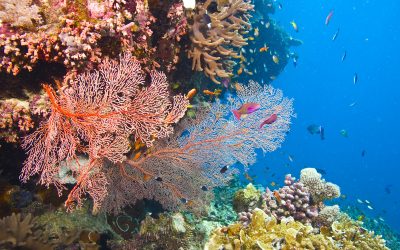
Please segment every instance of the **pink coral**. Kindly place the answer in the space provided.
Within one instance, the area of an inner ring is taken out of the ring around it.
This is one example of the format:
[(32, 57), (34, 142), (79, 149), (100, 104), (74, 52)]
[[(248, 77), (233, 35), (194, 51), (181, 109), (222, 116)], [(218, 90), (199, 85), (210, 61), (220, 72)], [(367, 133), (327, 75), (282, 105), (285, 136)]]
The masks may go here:
[(60, 194), (64, 187), (56, 177), (60, 168), (59, 164), (64, 160), (77, 160), (77, 152), (86, 153), (89, 157), (89, 162), (87, 166), (80, 166), (72, 170), (73, 176), (77, 176), (77, 183), (70, 193), (66, 202), (66, 206), (80, 205), (82, 196), (87, 192), (95, 201), (94, 210), (98, 209), (107, 193), (106, 187), (107, 182), (102, 169), (105, 159), (115, 163), (120, 163), (126, 159), (125, 153), (129, 152), (129, 143), (128, 136), (133, 135), (135, 139), (140, 140), (150, 147), (153, 143), (154, 139), (166, 137), (172, 133), (172, 124), (177, 122), (184, 115), (188, 102), (184, 97), (179, 95), (170, 100), (166, 78), (164, 74), (159, 72), (151, 72), (152, 83), (148, 86), (144, 86), (145, 82), (138, 62), (126, 54), (121, 57), (119, 62), (108, 60), (103, 61), (98, 71), (79, 75), (69, 88), (61, 89), (57, 93), (49, 86), (44, 86), (52, 105), (49, 118), (33, 133), (24, 139), (23, 147), (28, 150), (28, 156), (20, 177), (22, 181), (27, 181), (32, 175), (40, 174), (40, 183), (46, 185), (55, 184)]

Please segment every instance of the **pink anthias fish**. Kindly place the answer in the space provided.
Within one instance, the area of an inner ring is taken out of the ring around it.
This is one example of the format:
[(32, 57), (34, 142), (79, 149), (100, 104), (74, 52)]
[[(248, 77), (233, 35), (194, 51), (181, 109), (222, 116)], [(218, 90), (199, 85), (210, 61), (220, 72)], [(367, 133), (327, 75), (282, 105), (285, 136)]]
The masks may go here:
[(236, 118), (236, 119), (240, 120), (241, 116), (245, 116), (249, 114), (253, 113), (261, 108), (260, 104), (256, 103), (244, 103), (240, 108), (236, 110), (232, 110), (233, 113)]
[(262, 122), (259, 128), (261, 129), (264, 125), (270, 124), (274, 123), (277, 119), (277, 115), (276, 114), (272, 114), (271, 116)]

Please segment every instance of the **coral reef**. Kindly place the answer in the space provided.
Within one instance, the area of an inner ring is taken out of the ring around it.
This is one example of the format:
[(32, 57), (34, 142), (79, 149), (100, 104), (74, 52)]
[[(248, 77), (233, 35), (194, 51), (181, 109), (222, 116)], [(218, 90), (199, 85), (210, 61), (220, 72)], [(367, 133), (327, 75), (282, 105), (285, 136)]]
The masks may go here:
[(312, 168), (306, 168), (301, 170), (300, 177), (300, 182), (306, 187), (307, 187), (311, 195), (312, 202), (317, 204), (325, 200), (329, 200), (334, 198), (338, 198), (340, 195), (340, 187), (335, 184), (328, 182), (321, 178), (321, 174), (318, 173), (316, 169)]
[(356, 226), (356, 223), (345, 219), (341, 221), (334, 222), (331, 228), (325, 228), (319, 232), (310, 225), (304, 224), (298, 221), (290, 220), (278, 223), (275, 217), (270, 217), (264, 213), (261, 209), (256, 209), (252, 212), (251, 221), (246, 227), (240, 223), (236, 223), (229, 226), (215, 229), (204, 249), (212, 250), (222, 249), (388, 249), (385, 245), (385, 241), (366, 230)]
[(250, 209), (254, 209), (255, 207), (259, 207), (261, 204), (261, 191), (260, 191), (256, 189), (253, 184), (249, 183), (246, 187), (246, 188), (238, 190), (235, 194), (233, 198), (233, 207), (236, 212), (247, 211)]
[(198, 71), (202, 71), (214, 82), (218, 84), (220, 83), (219, 79), (231, 77), (234, 64), (233, 59), (239, 58), (239, 51), (242, 46), (247, 45), (247, 41), (242, 34), (252, 27), (249, 21), (250, 16), (249, 12), (255, 7), (245, 0), (218, 1), (218, 6), (216, 12), (209, 12), (208, 9), (213, 0), (208, 0), (203, 4), (197, 5), (198, 12), (194, 17), (194, 22), (192, 26), (190, 38), (192, 42), (192, 47), (189, 52), (189, 58), (192, 58), (192, 69)]
[(292, 216), (296, 220), (304, 223), (311, 222), (314, 218), (318, 216), (318, 207), (312, 204), (308, 190), (303, 184), (299, 182), (295, 182), (295, 178), (290, 175), (286, 175), (284, 183), (285, 183), (285, 186), (276, 191), (271, 191), (268, 187), (263, 195), (265, 206), (264, 210), (268, 215), (272, 215), (279, 221), (286, 217)]
[(43, 242), (43, 237), (40, 232), (36, 230), (35, 226), (35, 219), (30, 213), (26, 216), (21, 216), (21, 214), (17, 214), (13, 213), (12, 215), (0, 219), (0, 248), (5, 249), (15, 249), (19, 248), (30, 249), (53, 249), (53, 245)]

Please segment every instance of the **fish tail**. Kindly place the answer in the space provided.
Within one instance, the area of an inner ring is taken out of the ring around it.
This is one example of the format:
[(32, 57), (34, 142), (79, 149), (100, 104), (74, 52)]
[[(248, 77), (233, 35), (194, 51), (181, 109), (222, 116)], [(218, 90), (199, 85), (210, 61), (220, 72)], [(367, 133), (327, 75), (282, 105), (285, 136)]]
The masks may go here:
[(241, 115), (238, 110), (232, 110), (232, 111), (234, 115), (237, 120), (240, 120)]

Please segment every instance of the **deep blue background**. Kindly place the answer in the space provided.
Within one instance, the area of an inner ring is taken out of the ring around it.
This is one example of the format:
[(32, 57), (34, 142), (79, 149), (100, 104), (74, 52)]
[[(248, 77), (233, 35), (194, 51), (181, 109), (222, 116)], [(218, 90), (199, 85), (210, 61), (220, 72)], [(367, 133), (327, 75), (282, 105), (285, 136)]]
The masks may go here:
[[(331, 1), (306, 1), (289, 0), (280, 2), (283, 8), (271, 16), (294, 37), (299, 38), (305, 43), (301, 46), (293, 49), (299, 56), (297, 68), (289, 64), (273, 85), (284, 90), (285, 95), (294, 98), (297, 118), (293, 120), (291, 131), (281, 149), (259, 160), (250, 172), (258, 176), (257, 181), (265, 184), (274, 181), (280, 184), (285, 173), (292, 173), (295, 177), (299, 177), (299, 170), (306, 166), (324, 169), (327, 173), (325, 179), (339, 185), (342, 191), (347, 197), (345, 201), (338, 199), (338, 202), (356, 204), (368, 215), (374, 217), (382, 216), (389, 225), (400, 231), (400, 162), (400, 133), (399, 129), (400, 113), (400, 36), (399, 22), (400, 4), (397, 0), (377, 0), (363, 1), (353, 0)], [(325, 128), (325, 140), (321, 141), (318, 135), (310, 135), (305, 128), (311, 123), (322, 124)], [(370, 201), (374, 210), (367, 209), (366, 205), (357, 203), (357, 198)], [(332, 8), (334, 14), (328, 26), (325, 25), (325, 19)], [(290, 24), (293, 19), (298, 24), (299, 32), (295, 32)], [(345, 138), (339, 134), (341, 129), (347, 129), (349, 137)], [(353, 85), (353, 75), (356, 71), (359, 77), (357, 85)], [(332, 42), (332, 36), (340, 26), (340, 32), (336, 40)], [(341, 58), (345, 49), (348, 57), (341, 63)], [(352, 102), (358, 102), (354, 107), (348, 107)], [(295, 161), (290, 162), (288, 158), (289, 153)], [(390, 194), (384, 190), (390, 184)], [(362, 149), (366, 151), (365, 157), (361, 156)]]

